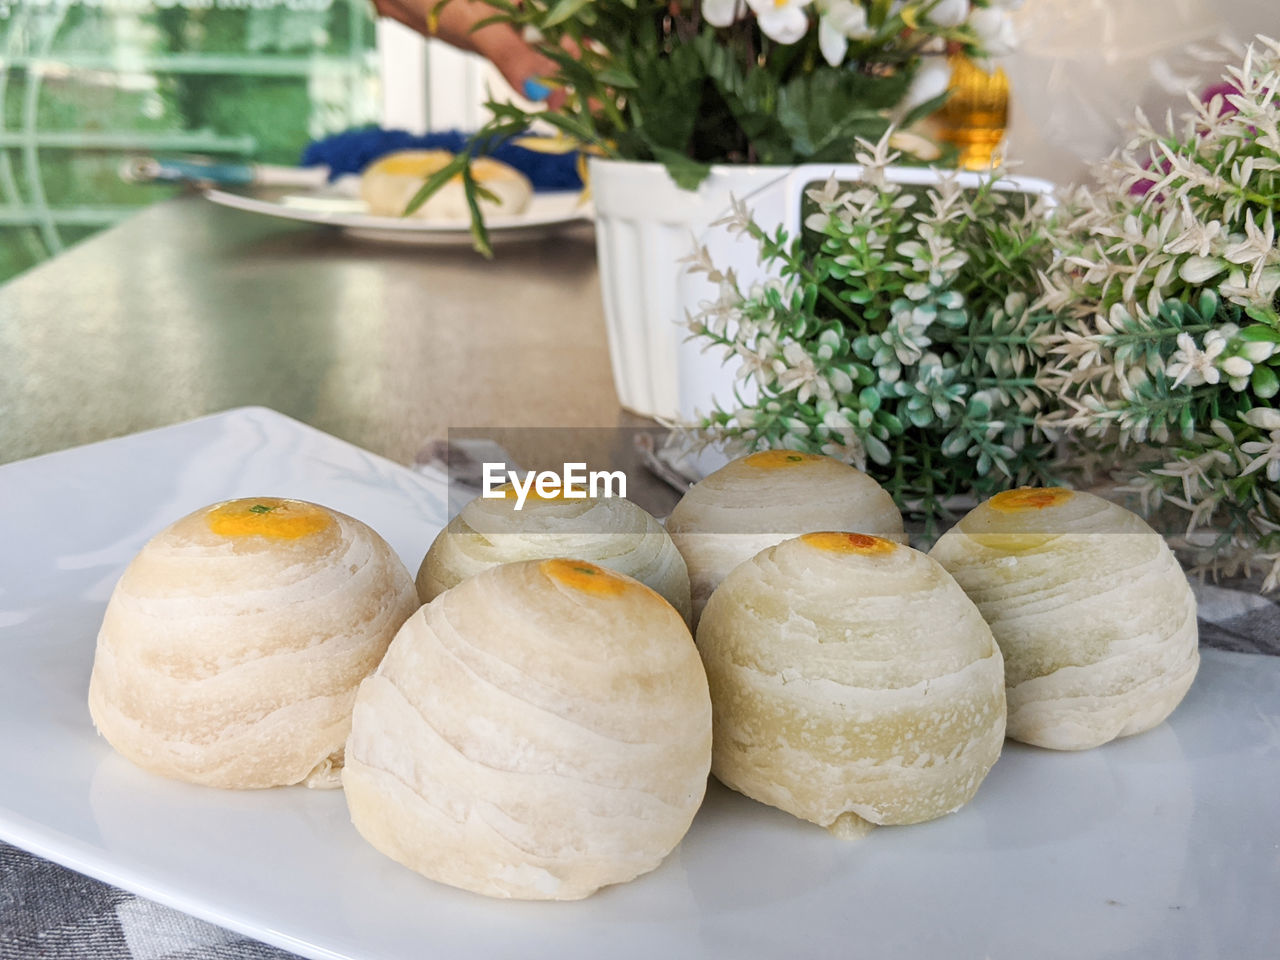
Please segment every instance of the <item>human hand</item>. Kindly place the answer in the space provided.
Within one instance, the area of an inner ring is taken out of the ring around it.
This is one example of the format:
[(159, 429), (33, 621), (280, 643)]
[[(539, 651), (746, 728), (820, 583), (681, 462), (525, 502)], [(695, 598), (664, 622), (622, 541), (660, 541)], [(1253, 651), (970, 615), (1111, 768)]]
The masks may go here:
[(438, 11), (433, 28), (429, 16), (442, 0), (372, 0), (379, 14), (395, 20), (426, 36), (437, 37), (460, 49), (477, 53), (491, 61), (514, 89), (530, 101), (545, 101), (553, 110), (565, 100), (565, 90), (552, 88), (544, 79), (556, 73), (555, 63), (536, 51), (509, 24), (492, 24), (476, 29), (476, 25), (494, 13), (494, 9), (481, 0), (451, 0)]

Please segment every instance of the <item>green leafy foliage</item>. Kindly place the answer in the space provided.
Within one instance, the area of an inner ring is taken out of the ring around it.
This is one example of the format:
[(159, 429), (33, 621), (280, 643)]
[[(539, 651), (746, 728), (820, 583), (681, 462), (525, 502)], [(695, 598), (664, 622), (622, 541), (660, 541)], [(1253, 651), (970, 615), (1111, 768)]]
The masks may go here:
[(1280, 208), (1280, 43), (1259, 37), (1240, 65), (1228, 68), (1220, 92), (1186, 112), (1179, 127), (1157, 132), (1141, 115), (1127, 150), (1097, 168), (1095, 185), (1072, 196), (1056, 219), (1053, 238), (1062, 255), (1045, 277), (1042, 304), (1063, 314), (1062, 327), (1048, 341), (1051, 362), (1043, 373), (1044, 382), (1059, 402), (1044, 417), (1044, 426), (1063, 433), (1080, 463), (1113, 475), (1157, 525), (1203, 566), (1217, 570), (1268, 569), (1263, 588), (1280, 588), (1280, 414), (1272, 408), (1280, 387), (1280, 248), (1275, 235)]
[(887, 488), (902, 509), (923, 519), (927, 531), (936, 532), (950, 515), (958, 497), (985, 497), (1016, 484), (1055, 481), (1052, 445), (1035, 421), (1047, 398), (1034, 377), (1045, 356), (1039, 336), (1054, 325), (1053, 314), (1033, 308), (1038, 273), (1053, 260), (1041, 201), (997, 188), (998, 176), (967, 190), (950, 177), (923, 189), (886, 181), (884, 171), (893, 158), (882, 142), (858, 156), (868, 167), (870, 184), (817, 184), (807, 192), (811, 204), (802, 237), (763, 231), (741, 207), (728, 225), (755, 240), (774, 280), (745, 292), (702, 253), (692, 263), (722, 289), (721, 297), (689, 321), (691, 331), (739, 362), (739, 376), (754, 387), (756, 396), (732, 409), (715, 409), (697, 426), (703, 435), (742, 449), (791, 448), (821, 452), (859, 464)]

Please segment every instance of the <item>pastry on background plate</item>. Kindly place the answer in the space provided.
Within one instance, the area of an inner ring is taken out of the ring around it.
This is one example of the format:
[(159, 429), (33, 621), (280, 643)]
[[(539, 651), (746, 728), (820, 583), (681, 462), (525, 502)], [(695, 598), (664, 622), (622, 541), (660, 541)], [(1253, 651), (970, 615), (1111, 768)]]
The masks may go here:
[[(392, 153), (382, 157), (365, 168), (360, 177), (361, 195), (372, 215), (400, 218), (426, 179), (446, 166), (454, 156), (445, 150), (410, 150)], [(478, 185), (493, 195), (494, 200), (479, 196), (478, 203), (483, 214), (489, 216), (511, 216), (521, 214), (528, 206), (534, 193), (527, 177), (507, 164), (483, 156), (472, 161), (471, 171)], [(456, 176), (445, 184), (410, 216), (421, 219), (469, 223), (470, 216), (461, 176)]]
[(668, 600), (687, 622), (690, 617), (690, 584), (685, 562), (661, 524), (641, 507), (624, 498), (543, 498), (531, 494), (520, 506), (508, 485), (502, 498), (476, 497), (435, 538), (420, 567), (416, 580), (420, 598), (425, 604), (464, 579), (490, 567), (513, 561), (569, 556), (589, 561), (638, 579)]
[(89, 709), (97, 729), (117, 751), (142, 768), (168, 777), (222, 788), (261, 788), (299, 783), (335, 788), (357, 685), (376, 667), (396, 631), (419, 605), (411, 577), (389, 545), (366, 524), (325, 507), (297, 500), (258, 498), (229, 501), (197, 510), (152, 537), (126, 569), (110, 598), (98, 638), (89, 690)]
[(397, 635), (378, 670), (360, 686), (342, 779), (353, 822), (361, 834), (382, 853), (434, 880), (497, 898), (577, 900), (608, 884), (622, 883), (656, 868), (685, 835), (704, 795), (711, 755), (711, 706), (703, 667), (683, 619), (657, 593), (628, 577), (576, 559), (529, 560), (490, 568), (446, 591), (412, 616)]
[(923, 553), (886, 539), (846, 532), (817, 532), (768, 548), (732, 570), (712, 595), (698, 626), (698, 646), (706, 668), (714, 709), (714, 775), (729, 787), (843, 836), (859, 835), (871, 824), (912, 824), (951, 813), (970, 800), (1001, 752), (1005, 731), (1005, 702), (1001, 653), (977, 609), (943, 567)]
[(695, 624), (712, 591), (732, 569), (764, 548), (814, 530), (845, 530), (905, 541), (902, 517), (890, 495), (868, 475), (847, 464), (825, 456), (780, 449), (758, 452), (732, 462), (690, 487), (667, 520), (667, 530), (686, 561), (690, 577)]
[(1002, 492), (974, 509), (936, 543), (930, 554), (949, 570), (982, 611), (1005, 655), (1010, 737), (1038, 746), (1067, 750), (1086, 749), (1155, 727), (1172, 712), (1190, 687), (1199, 663), (1195, 600), (1185, 574), (1164, 539), (1134, 513), (1094, 495), (1057, 488), (1025, 488)]

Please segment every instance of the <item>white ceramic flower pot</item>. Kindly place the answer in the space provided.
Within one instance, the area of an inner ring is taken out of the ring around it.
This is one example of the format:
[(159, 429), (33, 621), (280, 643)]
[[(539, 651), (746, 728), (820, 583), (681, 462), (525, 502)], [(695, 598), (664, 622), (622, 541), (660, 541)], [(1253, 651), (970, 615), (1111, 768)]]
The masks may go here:
[[(780, 225), (793, 237), (800, 231), (804, 190), (833, 176), (845, 181), (861, 180), (863, 167), (853, 164), (812, 164), (793, 167), (717, 166), (695, 193), (677, 188), (660, 164), (591, 159), (590, 180), (596, 215), (597, 247), (612, 368), (619, 399), (625, 408), (646, 416), (687, 420), (717, 404), (733, 407), (736, 364), (726, 364), (717, 351), (704, 351), (705, 344), (687, 340), (686, 313), (695, 313), (700, 302), (716, 297), (717, 289), (700, 274), (690, 274), (680, 261), (700, 245), (706, 245), (717, 269), (734, 268), (742, 291), (771, 276), (758, 261), (755, 242), (709, 226), (729, 211), (733, 196), (746, 202), (756, 223), (772, 234)], [(941, 174), (928, 168), (890, 167), (885, 175), (895, 183), (935, 184)], [(1032, 193), (1050, 193), (1052, 184), (1031, 178), (1011, 177), (1000, 188)], [(975, 187), (984, 179), (977, 173), (959, 173), (960, 185)]]
[(690, 351), (683, 348), (685, 311), (705, 297), (703, 278), (689, 276), (679, 261), (693, 250), (696, 241), (729, 207), (731, 195), (744, 196), (786, 176), (790, 168), (755, 166), (717, 166), (696, 192), (678, 189), (661, 164), (591, 158), (589, 169), (606, 324), (615, 386), (622, 406), (643, 416), (678, 417), (702, 377), (696, 369), (680, 370)]

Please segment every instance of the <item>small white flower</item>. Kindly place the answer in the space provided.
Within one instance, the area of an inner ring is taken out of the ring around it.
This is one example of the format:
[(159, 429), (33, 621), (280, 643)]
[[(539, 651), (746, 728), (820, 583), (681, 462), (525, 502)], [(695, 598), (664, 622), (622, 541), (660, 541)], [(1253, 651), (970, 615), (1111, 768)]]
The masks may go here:
[(728, 27), (740, 19), (745, 13), (745, 5), (743, 0), (703, 0), (701, 7), (703, 18), (714, 27)]
[(811, 188), (805, 191), (806, 197), (818, 206), (819, 212), (811, 214), (804, 221), (806, 228), (821, 233), (826, 231), (831, 221), (831, 214), (841, 203), (839, 183), (832, 175), (825, 183), (822, 188)]
[(740, 236), (750, 232), (753, 220), (752, 211), (747, 207), (744, 201), (735, 195), (730, 194), (730, 211), (709, 225), (714, 228), (723, 226), (731, 235)]
[(786, 367), (777, 357), (777, 346), (769, 337), (760, 337), (751, 348), (740, 344), (736, 352), (742, 361), (737, 372), (737, 378), (745, 381), (750, 378), (761, 384), (767, 384)]
[(1185, 210), (1182, 222), (1182, 233), (1165, 244), (1164, 249), (1166, 253), (1177, 254), (1193, 252), (1201, 259), (1208, 258), (1215, 248), (1223, 242), (1225, 235), (1220, 221), (1214, 220), (1204, 223), (1197, 219), (1191, 209), (1189, 200), (1184, 196), (1183, 201)]
[(709, 279), (714, 275), (718, 274), (707, 247), (698, 245), (695, 238), (693, 238), (693, 246), (690, 253), (678, 259), (678, 263), (687, 265), (687, 272), (691, 274), (702, 273), (707, 274)]
[(1280, 423), (1277, 428), (1270, 431), (1268, 440), (1244, 442), (1240, 448), (1243, 453), (1256, 457), (1243, 469), (1241, 476), (1246, 475), (1265, 468), (1268, 482), (1280, 482)]
[(856, 435), (850, 434), (840, 436), (840, 441), (829, 441), (822, 446), (821, 452), (830, 457), (851, 464), (859, 469), (865, 471), (867, 458), (865, 448)]
[(793, 341), (786, 344), (783, 349), (783, 360), (787, 368), (780, 372), (777, 378), (779, 389), (783, 392), (797, 390), (796, 401), (802, 404), (806, 403), (811, 396), (817, 396), (821, 399), (830, 399), (833, 392), (830, 384), (820, 373), (812, 356), (808, 354), (800, 344)]
[(938, 0), (924, 15), (927, 21), (938, 26), (946, 28), (957, 27), (964, 23), (970, 12), (970, 0)]
[(801, 39), (808, 30), (809, 22), (805, 9), (813, 0), (747, 0), (748, 4), (755, 13), (759, 27), (766, 36), (780, 44), (792, 44)]
[(819, 49), (830, 66), (837, 66), (842, 63), (847, 52), (849, 39), (864, 39), (874, 35), (875, 31), (869, 28), (866, 12), (862, 5), (851, 0), (829, 0), (821, 5), (822, 14), (819, 21)]
[(826, 181), (821, 188), (811, 188), (805, 191), (806, 197), (818, 205), (821, 210), (828, 211), (833, 209), (839, 204), (840, 190), (839, 183), (833, 173)]
[(1013, 53), (1017, 47), (1017, 37), (1012, 20), (1008, 13), (994, 7), (973, 9), (968, 21), (977, 36), (980, 45), (989, 56), (1003, 56)]
[(1231, 238), (1234, 242), (1223, 251), (1223, 256), (1232, 263), (1240, 264), (1265, 260), (1275, 249), (1275, 234), (1274, 219), (1271, 211), (1267, 211), (1263, 227), (1257, 226), (1251, 209), (1246, 212), (1245, 235), (1241, 237), (1235, 234)]
[(1217, 331), (1211, 331), (1206, 337), (1204, 350), (1198, 347), (1191, 335), (1184, 333), (1178, 335), (1177, 340), (1178, 348), (1173, 355), (1166, 371), (1169, 375), (1174, 377), (1174, 387), (1178, 386), (1185, 382), (1189, 386), (1193, 387), (1204, 383), (1215, 384), (1221, 380), (1221, 372), (1215, 364), (1215, 358), (1227, 347), (1225, 338), (1213, 336)]
[[(861, 137), (857, 139), (859, 147), (855, 152), (855, 162), (863, 167), (862, 180), (867, 186), (876, 189), (867, 191), (867, 206), (874, 204), (879, 195), (876, 191), (887, 191), (889, 187), (885, 175), (885, 169), (901, 156), (898, 152), (891, 150), (889, 143), (891, 134), (890, 127), (875, 144)], [(855, 203), (862, 203), (858, 192), (851, 197)]]

